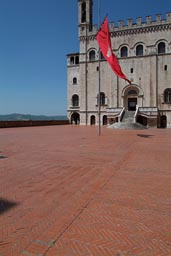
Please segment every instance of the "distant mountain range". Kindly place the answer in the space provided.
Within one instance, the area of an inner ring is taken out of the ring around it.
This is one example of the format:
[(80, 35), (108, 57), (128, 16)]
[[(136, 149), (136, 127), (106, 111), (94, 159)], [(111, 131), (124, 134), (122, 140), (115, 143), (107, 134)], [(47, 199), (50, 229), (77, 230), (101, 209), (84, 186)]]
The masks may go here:
[(38, 115), (22, 114), (14, 113), (12, 114), (4, 115), (0, 115), (0, 121), (15, 121), (19, 120), (17, 121), (23, 120), (27, 121), (28, 120), (67, 120), (67, 116), (52, 116)]

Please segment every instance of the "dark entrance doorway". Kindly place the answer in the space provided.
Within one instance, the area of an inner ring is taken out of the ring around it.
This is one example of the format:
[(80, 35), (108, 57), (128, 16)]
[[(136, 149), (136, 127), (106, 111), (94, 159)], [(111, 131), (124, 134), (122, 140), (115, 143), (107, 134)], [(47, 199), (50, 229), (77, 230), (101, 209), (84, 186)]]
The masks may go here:
[(160, 127), (162, 128), (166, 128), (167, 126), (167, 117), (164, 115), (163, 114), (160, 118)]
[(128, 111), (135, 111), (136, 109), (137, 102), (137, 98), (128, 98)]
[(71, 123), (74, 124), (79, 124), (80, 120), (80, 117), (78, 113), (76, 112), (74, 112), (71, 116)]
[(96, 122), (95, 117), (96, 116), (92, 115), (90, 121), (91, 125), (95, 125)]
[(107, 125), (107, 116), (105, 114), (103, 117), (103, 125)]

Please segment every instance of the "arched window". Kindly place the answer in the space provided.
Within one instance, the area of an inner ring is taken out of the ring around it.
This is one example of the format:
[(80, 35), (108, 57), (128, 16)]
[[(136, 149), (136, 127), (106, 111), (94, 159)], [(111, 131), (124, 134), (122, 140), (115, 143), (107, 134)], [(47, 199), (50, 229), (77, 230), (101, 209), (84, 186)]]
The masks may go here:
[(72, 106), (75, 107), (79, 106), (79, 96), (75, 94), (75, 95), (72, 96)]
[(106, 93), (102, 92), (100, 94), (100, 103), (102, 106), (105, 105), (105, 94)]
[[(104, 92), (100, 92), (100, 105), (103, 106), (104, 106), (106, 102), (105, 101), (105, 97), (106, 99), (105, 94)], [(99, 101), (99, 93), (97, 96), (97, 104)], [(98, 103), (97, 105), (99, 105)]]
[(133, 90), (129, 90), (128, 92), (128, 95), (137, 95), (137, 91), (132, 89)]
[(92, 49), (89, 53), (89, 59), (90, 61), (94, 61), (95, 59), (95, 51), (93, 50)]
[(121, 57), (127, 57), (128, 55), (128, 50), (126, 46), (123, 46), (121, 49)]
[(158, 45), (158, 54), (166, 53), (165, 52), (165, 43), (164, 42), (160, 42)]
[(87, 3), (83, 2), (81, 8), (82, 8), (81, 11), (82, 12), (81, 15), (81, 21), (82, 23), (86, 22), (86, 4)]
[(103, 125), (107, 125), (107, 115), (104, 115), (103, 118)]
[(73, 84), (77, 84), (77, 78), (75, 76), (73, 79)]
[(171, 103), (171, 88), (167, 88), (164, 92), (164, 103), (168, 103), (166, 104)]
[(143, 56), (143, 45), (138, 45), (136, 48), (136, 56)]
[(96, 119), (94, 115), (93, 114), (90, 118), (90, 123), (91, 125), (95, 125), (96, 123)]

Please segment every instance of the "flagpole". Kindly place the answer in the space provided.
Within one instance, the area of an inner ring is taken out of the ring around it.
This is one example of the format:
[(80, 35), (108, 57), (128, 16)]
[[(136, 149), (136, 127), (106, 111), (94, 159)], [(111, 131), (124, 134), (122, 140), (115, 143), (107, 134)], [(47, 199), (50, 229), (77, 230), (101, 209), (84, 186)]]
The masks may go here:
[[(101, 101), (100, 98), (101, 100), (100, 96), (101, 88), (100, 69), (100, 56), (101, 58), (100, 54), (101, 56), (100, 52), (101, 54), (100, 50), (100, 46), (99, 48), (99, 56), (98, 60), (99, 70), (98, 74), (99, 72), (98, 83), (98, 134), (100, 137), (101, 133)], [(100, 19), (100, 0), (98, 0), (98, 27), (100, 30), (100, 24), (101, 26)]]

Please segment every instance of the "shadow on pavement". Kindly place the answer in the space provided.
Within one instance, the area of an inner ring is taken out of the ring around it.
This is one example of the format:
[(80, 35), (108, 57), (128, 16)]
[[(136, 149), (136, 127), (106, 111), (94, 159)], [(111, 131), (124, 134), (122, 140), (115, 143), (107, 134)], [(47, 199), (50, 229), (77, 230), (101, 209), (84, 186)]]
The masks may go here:
[(8, 157), (1, 155), (0, 154), (0, 159), (4, 159)]
[(137, 134), (137, 136), (144, 138), (150, 138), (154, 136), (155, 135), (149, 135), (141, 134)]
[(1, 198), (0, 199), (0, 215), (14, 207), (18, 205), (18, 203), (11, 201)]

